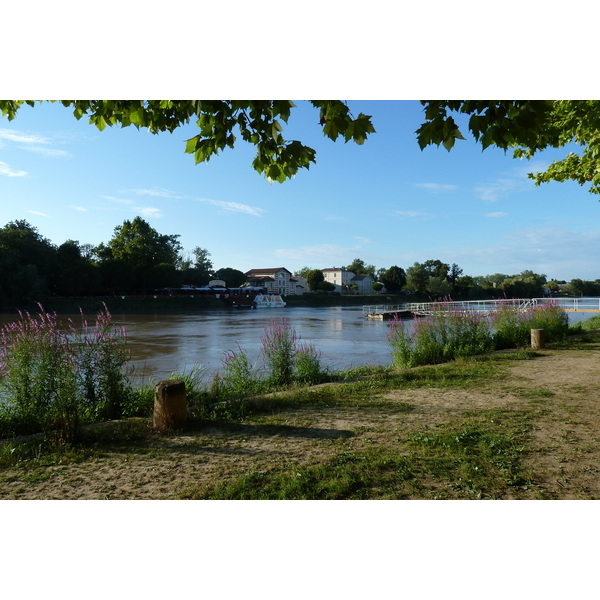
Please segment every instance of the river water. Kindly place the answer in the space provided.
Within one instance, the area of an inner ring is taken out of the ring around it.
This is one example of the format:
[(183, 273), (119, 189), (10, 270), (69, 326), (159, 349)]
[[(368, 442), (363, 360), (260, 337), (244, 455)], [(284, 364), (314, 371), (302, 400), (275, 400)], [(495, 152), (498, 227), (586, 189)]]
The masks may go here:
[[(288, 307), (280, 309), (208, 311), (189, 314), (169, 314), (141, 315), (113, 313), (113, 322), (126, 328), (131, 356), (136, 375), (146, 381), (164, 379), (174, 372), (188, 372), (195, 366), (203, 366), (209, 378), (221, 367), (224, 352), (241, 348), (258, 368), (262, 365), (260, 350), (265, 328), (285, 318), (289, 327), (293, 328), (303, 341), (312, 343), (321, 354), (321, 364), (334, 370), (366, 365), (388, 365), (391, 361), (390, 351), (386, 338), (389, 322), (371, 321), (362, 316), (362, 307), (330, 307), (320, 308)], [(570, 324), (594, 316), (589, 313), (569, 313)], [(15, 319), (15, 315), (0, 315), (0, 326)], [(74, 318), (75, 324), (81, 320), (78, 314)], [(93, 315), (87, 315), (88, 321), (93, 322)]]
[(185, 315), (125, 315), (113, 314), (113, 321), (126, 327), (132, 360), (137, 372), (143, 372), (155, 378), (161, 378), (175, 371), (186, 371), (195, 365), (202, 365), (211, 376), (221, 366), (225, 352), (240, 348), (246, 353), (252, 364), (261, 365), (261, 339), (268, 327), (285, 319), (289, 327), (294, 329), (303, 342), (311, 342), (321, 354), (321, 365), (336, 369), (375, 364), (387, 364), (392, 360), (386, 338), (389, 323), (370, 321), (363, 317), (361, 307), (294, 308), (255, 310), (230, 310), (203, 312)]

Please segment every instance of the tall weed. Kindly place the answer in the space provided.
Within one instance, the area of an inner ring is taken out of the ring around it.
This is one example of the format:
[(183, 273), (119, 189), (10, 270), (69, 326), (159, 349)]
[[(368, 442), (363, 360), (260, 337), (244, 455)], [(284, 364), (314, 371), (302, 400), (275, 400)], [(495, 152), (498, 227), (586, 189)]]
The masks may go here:
[(121, 417), (132, 392), (128, 379), (123, 369), (129, 358), (125, 330), (112, 327), (110, 314), (106, 308), (97, 315), (95, 326), (89, 326), (82, 315), (82, 323), (78, 328), (71, 319), (61, 324), (56, 314), (45, 313), (42, 305), (36, 318), (28, 313), (19, 313), (19, 319), (0, 330), (0, 434), (43, 431), (68, 443), (78, 438), (81, 422)]
[(493, 348), (493, 341), (489, 325), (485, 319), (476, 314), (451, 308), (445, 303), (441, 303), (431, 316), (417, 317), (409, 324), (396, 318), (390, 325), (388, 336), (394, 366), (402, 368), (448, 361), (460, 357), (483, 353)]
[(324, 375), (320, 362), (320, 354), (312, 344), (301, 343), (296, 331), (288, 325), (287, 321), (284, 317), (280, 322), (272, 321), (272, 326), (264, 329), (265, 335), (261, 338), (262, 346), (262, 353), (265, 359), (268, 373), (267, 379), (268, 383), (275, 387), (286, 386), (295, 381), (306, 383), (317, 383)]
[(505, 306), (501, 307), (492, 317), (492, 325), (495, 331), (494, 336), (495, 345), (497, 349), (526, 346), (530, 344), (531, 334), (531, 329), (544, 329), (547, 342), (555, 342), (564, 340), (569, 332), (568, 317), (564, 310), (554, 303), (549, 303), (536, 306), (528, 310), (522, 311), (513, 307)]

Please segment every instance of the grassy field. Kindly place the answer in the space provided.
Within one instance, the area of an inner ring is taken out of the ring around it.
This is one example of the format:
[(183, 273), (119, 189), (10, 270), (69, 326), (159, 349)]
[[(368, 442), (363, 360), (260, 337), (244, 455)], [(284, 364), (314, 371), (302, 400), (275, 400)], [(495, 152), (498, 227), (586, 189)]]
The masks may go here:
[(54, 448), (38, 437), (3, 442), (0, 448), (0, 497), (16, 499), (87, 498), (120, 499), (600, 499), (599, 388), (600, 335), (591, 333), (585, 340), (576, 340), (535, 353), (529, 350), (509, 351), (399, 372), (386, 369), (343, 383), (296, 389), (249, 401), (245, 418), (218, 422), (189, 422), (184, 430), (159, 435), (152, 431), (149, 419), (140, 418), (103, 424), (87, 429), (80, 445)]

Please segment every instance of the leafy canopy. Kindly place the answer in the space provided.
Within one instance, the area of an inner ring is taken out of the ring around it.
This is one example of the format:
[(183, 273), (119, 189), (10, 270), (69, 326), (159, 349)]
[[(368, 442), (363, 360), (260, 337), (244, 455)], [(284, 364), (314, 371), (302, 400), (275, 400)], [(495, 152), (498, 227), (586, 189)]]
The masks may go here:
[(529, 174), (536, 184), (553, 181), (561, 182), (571, 180), (581, 184), (590, 183), (590, 193), (600, 194), (600, 101), (557, 100), (517, 101), (422, 101), (426, 120), (417, 131), (417, 139), (422, 150), (430, 144), (443, 145), (447, 150), (451, 150), (457, 139), (465, 139), (451, 114), (469, 115), (468, 128), (483, 149), (493, 145), (505, 150), (511, 149), (515, 158), (532, 158), (537, 152), (549, 148), (561, 148), (572, 143), (578, 148), (578, 152), (569, 152), (564, 158), (555, 160), (545, 171)]
[[(146, 128), (152, 133), (171, 132), (195, 119), (199, 133), (186, 141), (185, 152), (194, 155), (196, 163), (205, 162), (227, 147), (233, 148), (239, 134), (244, 141), (254, 144), (257, 152), (252, 164), (255, 170), (266, 177), (271, 184), (274, 180), (281, 183), (295, 175), (301, 167), (308, 169), (311, 163), (316, 163), (316, 151), (297, 140), (284, 139), (282, 122), (287, 123), (295, 104), (288, 100), (223, 101), (219, 100), (158, 100), (146, 101), (64, 100), (61, 104), (72, 109), (77, 120), (88, 115), (89, 121), (101, 131), (110, 126)], [(339, 100), (310, 102), (319, 112), (324, 135), (334, 141), (341, 136), (347, 142), (351, 140), (360, 145), (375, 131), (370, 116), (360, 113), (355, 119), (345, 103)], [(12, 120), (23, 103), (34, 107), (34, 101), (0, 101), (2, 114)]]
[[(472, 100), (423, 100), (424, 122), (416, 131), (418, 143), (422, 150), (429, 145), (441, 145), (451, 151), (456, 141), (466, 139), (455, 121), (454, 115), (468, 115), (468, 129), (483, 149), (493, 146), (512, 151), (515, 158), (530, 158), (541, 150), (574, 144), (579, 150), (553, 162), (546, 171), (528, 174), (539, 185), (544, 182), (573, 180), (582, 185), (589, 183), (591, 193), (600, 194), (600, 101), (558, 100), (506, 100), (494, 101)], [(89, 122), (101, 130), (111, 126), (146, 128), (152, 133), (171, 132), (195, 119), (199, 132), (186, 141), (185, 152), (194, 155), (196, 163), (205, 162), (226, 148), (233, 148), (238, 137), (257, 147), (252, 167), (270, 181), (282, 182), (294, 176), (300, 168), (308, 168), (316, 162), (316, 151), (297, 140), (285, 140), (283, 124), (287, 124), (295, 104), (288, 100), (65, 100), (60, 103), (72, 110), (76, 118), (88, 117)], [(375, 130), (370, 116), (361, 113), (354, 117), (345, 102), (338, 100), (309, 101), (319, 112), (319, 121), (325, 136), (334, 141), (340, 138), (362, 145)], [(34, 101), (0, 100), (2, 114), (12, 121), (23, 104), (34, 106)]]

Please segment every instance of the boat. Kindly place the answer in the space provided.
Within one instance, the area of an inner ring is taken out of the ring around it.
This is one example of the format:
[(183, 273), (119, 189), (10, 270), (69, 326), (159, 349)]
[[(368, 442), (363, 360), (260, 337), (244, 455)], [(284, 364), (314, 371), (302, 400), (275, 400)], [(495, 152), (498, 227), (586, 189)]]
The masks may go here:
[(282, 299), (281, 295), (257, 294), (252, 303), (253, 308), (282, 308), (286, 306), (286, 302)]

